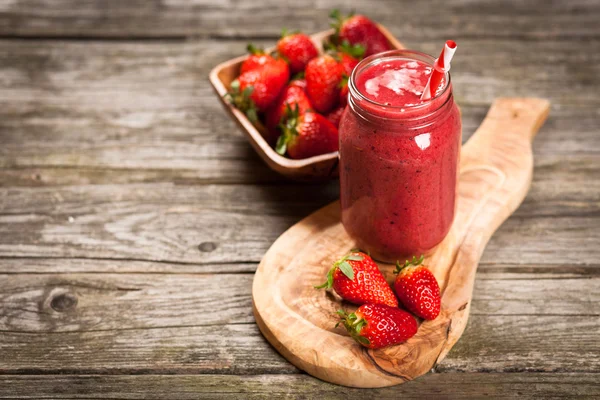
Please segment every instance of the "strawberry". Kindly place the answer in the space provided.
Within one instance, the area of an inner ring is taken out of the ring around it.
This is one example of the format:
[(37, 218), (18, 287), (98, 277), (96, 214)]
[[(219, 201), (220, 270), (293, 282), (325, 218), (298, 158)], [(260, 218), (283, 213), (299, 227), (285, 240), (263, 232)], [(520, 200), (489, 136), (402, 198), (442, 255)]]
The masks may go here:
[(439, 315), (441, 301), (439, 285), (435, 277), (427, 267), (422, 264), (424, 258), (422, 255), (418, 260), (414, 255), (412, 260), (407, 260), (402, 266), (398, 261), (395, 273), (398, 274), (394, 284), (394, 287), (399, 300), (406, 308), (417, 316), (427, 320), (433, 320)]
[(347, 103), (349, 90), (348, 85), (349, 78), (354, 68), (358, 64), (359, 60), (345, 53), (341, 53), (341, 63), (343, 67), (344, 71), (342, 78), (339, 85), (340, 91), (339, 103), (341, 107), (345, 107)]
[(359, 60), (353, 57), (346, 54), (342, 54), (340, 55), (341, 59), (341, 62), (343, 70), (343, 75), (347, 77), (351, 75), (352, 71), (357, 64), (358, 64)]
[(366, 304), (359, 307), (354, 313), (348, 314), (344, 310), (337, 311), (342, 320), (336, 326), (343, 323), (348, 332), (357, 342), (363, 346), (371, 349), (375, 349), (397, 344), (404, 342), (414, 336), (418, 329), (417, 321), (412, 315), (401, 309), (380, 304)]
[(272, 56), (265, 53), (263, 49), (255, 47), (254, 45), (248, 43), (247, 49), (250, 54), (243, 62), (240, 68), (240, 74), (262, 67), (266, 64), (275, 62), (277, 60)]
[(287, 63), (281, 59), (275, 59), (274, 62), (265, 64), (259, 68), (252, 69), (241, 74), (236, 80), (232, 82), (230, 91), (227, 95), (229, 101), (239, 109), (245, 112), (249, 119), (254, 122), (257, 121), (257, 111), (266, 111), (269, 106), (276, 100), (289, 78), (289, 69)]
[(361, 45), (351, 45), (346, 41), (344, 41), (341, 46), (338, 46), (338, 52), (337, 54), (343, 68), (344, 75), (348, 77), (350, 76), (353, 70), (362, 58), (364, 54), (365, 50)]
[(300, 159), (331, 152), (338, 150), (338, 132), (336, 127), (334, 126), (323, 116), (314, 112), (307, 112), (300, 115), (297, 103), (295, 108), (288, 107), (284, 119), (285, 123), (281, 127), (283, 133), (277, 141), (276, 150), (279, 154), (283, 155), (287, 153), (290, 158), (296, 159)]
[(365, 51), (364, 55), (366, 56), (393, 49), (386, 37), (379, 29), (375, 23), (368, 18), (362, 15), (356, 15), (342, 16), (338, 10), (333, 10), (330, 15), (332, 22), (331, 24), (335, 29), (333, 40), (338, 43), (342, 43), (346, 39), (351, 45), (360, 45), (364, 47)]
[(335, 127), (339, 129), (339, 124), (342, 116), (345, 109), (345, 106), (340, 106), (332, 111), (326, 115), (326, 117)]
[(277, 52), (283, 57), (288, 60), (290, 70), (292, 74), (303, 71), (310, 60), (318, 56), (318, 51), (309, 36), (301, 33), (295, 33), (289, 34), (284, 30), (282, 37), (277, 44)]
[(274, 145), (281, 133), (279, 126), (281, 123), (285, 124), (284, 116), (285, 116), (287, 107), (295, 108), (297, 105), (299, 114), (303, 114), (307, 111), (312, 108), (309, 100), (303, 89), (294, 80), (284, 88), (280, 95), (273, 105), (266, 111), (266, 126), (268, 131), (265, 138), (269, 144)]
[(369, 255), (359, 251), (352, 251), (334, 263), (327, 276), (327, 282), (315, 288), (325, 288), (329, 289), (333, 287), (336, 293), (349, 302), (360, 305), (365, 303), (384, 304), (393, 307), (398, 307), (398, 303), (394, 294), (377, 265)]
[(347, 105), (348, 99), (349, 88), (348, 87), (348, 77), (344, 76), (340, 84), (341, 87), (340, 92), (340, 100), (339, 102), (341, 107), (345, 107)]
[[(364, 48), (358, 45), (354, 46), (350, 45), (345, 41), (342, 45), (337, 46), (330, 43), (326, 44), (327, 51), (341, 66), (342, 74), (336, 89), (339, 94), (339, 100), (331, 100), (326, 103), (340, 104), (338, 105), (343, 108), (347, 104), (348, 88), (348, 80), (353, 70), (358, 63), (360, 58), (364, 52)], [(331, 122), (337, 126), (342, 113), (336, 109), (332, 111), (329, 104), (325, 107), (331, 111), (331, 112), (327, 115)], [(317, 85), (312, 85), (311, 89), (313, 89)], [(329, 118), (330, 114), (332, 118)]]
[(308, 64), (305, 71), (305, 76), (307, 84), (306, 91), (316, 111), (322, 113), (326, 113), (335, 108), (339, 101), (340, 85), (344, 71), (342, 64), (330, 55), (326, 54), (313, 59)]

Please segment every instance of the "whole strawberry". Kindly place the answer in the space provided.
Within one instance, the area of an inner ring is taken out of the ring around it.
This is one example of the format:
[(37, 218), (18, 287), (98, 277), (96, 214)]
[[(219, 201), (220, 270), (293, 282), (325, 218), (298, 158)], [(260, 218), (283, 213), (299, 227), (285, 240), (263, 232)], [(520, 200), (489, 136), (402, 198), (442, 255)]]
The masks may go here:
[(342, 65), (344, 76), (349, 77), (356, 66), (363, 57), (365, 50), (363, 46), (357, 45), (351, 45), (346, 41), (344, 41), (341, 46), (338, 46), (339, 50), (337, 56), (340, 61)]
[(326, 54), (313, 59), (308, 64), (305, 71), (305, 77), (307, 85), (306, 91), (315, 110), (321, 113), (327, 113), (336, 107), (339, 101), (340, 89), (340, 84), (344, 71), (342, 64), (331, 55)]
[(418, 330), (418, 326), (417, 322), (413, 316), (407, 312), (398, 308), (379, 304), (366, 304), (359, 307), (354, 313), (348, 314), (342, 310), (338, 311), (341, 320), (350, 335), (360, 344), (365, 347), (372, 349), (376, 349), (404, 342), (414, 336)]
[(350, 15), (346, 17), (341, 15), (338, 10), (333, 10), (330, 15), (332, 19), (332, 26), (335, 28), (334, 39), (340, 43), (346, 40), (353, 45), (360, 45), (364, 47), (365, 51), (364, 55), (367, 56), (392, 49), (391, 45), (383, 33), (379, 29), (375, 23), (368, 18), (362, 15)]
[(418, 260), (414, 255), (412, 260), (407, 260), (402, 266), (398, 261), (395, 273), (398, 274), (394, 283), (394, 288), (399, 300), (406, 308), (417, 316), (427, 320), (433, 320), (439, 315), (441, 303), (440, 290), (438, 283), (435, 277), (427, 267), (422, 264), (424, 258), (422, 255)]
[(318, 56), (318, 51), (309, 36), (301, 33), (296, 33), (288, 34), (285, 30), (282, 37), (277, 44), (277, 50), (280, 55), (287, 59), (289, 64), (291, 73), (294, 74), (303, 71), (310, 60)]
[(283, 118), (285, 122), (281, 127), (282, 133), (277, 141), (276, 150), (281, 155), (287, 154), (291, 159), (302, 159), (339, 150), (338, 149), (338, 132), (336, 127), (331, 124), (325, 117), (317, 113), (310, 111), (303, 114), (299, 114), (299, 108), (296, 104), (295, 108), (288, 107)]
[(264, 50), (256, 47), (252, 44), (248, 44), (247, 49), (250, 54), (242, 63), (240, 69), (240, 74), (259, 68), (269, 63), (275, 62), (276, 60), (272, 55), (266, 54)]
[(377, 265), (370, 256), (362, 252), (357, 251), (353, 251), (336, 261), (328, 273), (326, 282), (315, 288), (324, 288), (329, 289), (333, 287), (336, 293), (345, 300), (359, 305), (367, 303), (384, 304), (393, 307), (397, 307), (398, 303), (394, 294)]
[(284, 118), (287, 108), (293, 108), (298, 107), (298, 112), (300, 115), (311, 109), (312, 107), (306, 94), (302, 88), (292, 81), (284, 89), (273, 105), (266, 111), (266, 122), (267, 132), (265, 138), (269, 144), (274, 145), (281, 134), (280, 125), (281, 124), (285, 125), (286, 122)]
[(274, 62), (268, 63), (261, 67), (250, 70), (241, 74), (236, 80), (232, 82), (230, 92), (227, 94), (229, 101), (239, 109), (245, 112), (249, 119), (254, 122), (258, 120), (257, 111), (266, 111), (271, 104), (276, 100), (289, 78), (289, 69), (287, 63), (281, 59), (276, 59)]

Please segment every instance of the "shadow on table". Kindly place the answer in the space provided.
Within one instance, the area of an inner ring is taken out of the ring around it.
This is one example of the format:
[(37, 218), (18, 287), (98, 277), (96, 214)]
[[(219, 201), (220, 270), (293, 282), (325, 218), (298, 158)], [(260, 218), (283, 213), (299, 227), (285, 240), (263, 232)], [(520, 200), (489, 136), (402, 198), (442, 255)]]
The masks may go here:
[(247, 151), (248, 169), (255, 169), (260, 176), (255, 187), (261, 191), (260, 199), (265, 203), (270, 205), (270, 215), (284, 215), (294, 219), (294, 223), (315, 211), (339, 198), (339, 182), (337, 178), (328, 181), (312, 182), (293, 181), (271, 170), (260, 158), (249, 145)]

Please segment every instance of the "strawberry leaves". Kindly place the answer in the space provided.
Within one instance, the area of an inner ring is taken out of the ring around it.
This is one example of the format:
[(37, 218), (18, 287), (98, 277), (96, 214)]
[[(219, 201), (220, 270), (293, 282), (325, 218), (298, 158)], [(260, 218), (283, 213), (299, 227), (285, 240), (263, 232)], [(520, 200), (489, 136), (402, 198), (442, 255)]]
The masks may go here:
[(343, 53), (360, 60), (363, 57), (366, 50), (364, 46), (357, 44), (352, 45), (345, 39), (341, 44), (339, 44), (332, 42), (326, 42), (323, 44), (325, 52), (333, 56), (337, 61), (341, 61), (339, 53)]
[(362, 58), (366, 50), (365, 47), (359, 44), (355, 44), (353, 45), (348, 42), (348, 40), (343, 40), (343, 41), (339, 47), (340, 51), (351, 56), (355, 58), (360, 59)]
[(301, 32), (298, 30), (290, 30), (284, 27), (282, 30), (281, 34), (281, 38), (283, 38), (287, 36), (296, 35), (294, 34), (298, 34)]
[(396, 266), (395, 272), (393, 273), (398, 274), (401, 270), (410, 266), (416, 266), (421, 265), (424, 260), (424, 255), (421, 255), (418, 259), (417, 257), (413, 255), (413, 258), (410, 260), (406, 260), (404, 264), (400, 264), (400, 261), (397, 261)]
[(336, 266), (342, 271), (343, 274), (351, 280), (354, 280), (354, 272), (351, 266), (347, 261), (343, 261), (343, 262)]
[(341, 320), (335, 325), (336, 329), (342, 322), (353, 339), (362, 344), (368, 346), (371, 342), (365, 337), (360, 335), (362, 330), (367, 324), (366, 320), (357, 316), (356, 313), (347, 314), (344, 310), (338, 310), (337, 313), (340, 317)]
[(254, 90), (254, 86), (248, 86), (242, 91), (240, 91), (240, 83), (236, 78), (231, 84), (231, 90), (224, 95), (225, 100), (232, 104), (237, 108), (245, 113), (249, 120), (253, 123), (258, 122), (258, 117), (256, 105), (250, 96)]
[(334, 282), (333, 274), (335, 270), (335, 267), (330, 269), (327, 275), (327, 281), (324, 283), (320, 285), (316, 286), (313, 287), (316, 289), (321, 289), (326, 288), (324, 289), (329, 289), (333, 287), (333, 280)]
[(339, 268), (343, 274), (351, 280), (354, 280), (354, 271), (352, 267), (348, 261), (362, 261), (363, 257), (357, 254), (349, 253), (334, 263), (333, 269)]
[(250, 42), (247, 46), (247, 50), (250, 54), (254, 55), (265, 54), (265, 50), (263, 48), (259, 47), (257, 47), (251, 43)]
[(279, 137), (277, 141), (275, 149), (277, 153), (281, 155), (285, 155), (289, 143), (294, 137), (298, 135), (298, 124), (299, 114), (300, 114), (298, 105), (296, 102), (294, 108), (291, 107), (289, 103), (286, 103), (286, 110), (280, 122), (279, 127), (283, 133)]
[(351, 264), (347, 261), (361, 261), (364, 259), (361, 255), (351, 252), (340, 259), (334, 263), (333, 267), (329, 271), (327, 275), (327, 281), (319, 286), (314, 287), (318, 289), (324, 288), (329, 289), (333, 287), (333, 275), (335, 270), (339, 268), (342, 273), (349, 279), (353, 281), (354, 279), (354, 271)]

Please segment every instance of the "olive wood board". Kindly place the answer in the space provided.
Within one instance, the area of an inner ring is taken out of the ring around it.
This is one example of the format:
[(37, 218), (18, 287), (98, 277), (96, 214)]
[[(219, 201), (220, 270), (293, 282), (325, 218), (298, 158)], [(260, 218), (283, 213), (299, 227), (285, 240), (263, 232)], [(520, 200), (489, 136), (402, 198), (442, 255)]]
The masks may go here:
[[(341, 325), (335, 329), (338, 308), (354, 311), (357, 307), (342, 301), (333, 291), (317, 290), (313, 286), (323, 282), (333, 262), (356, 245), (341, 225), (339, 201), (327, 205), (294, 225), (278, 238), (264, 256), (254, 278), (252, 291), (254, 314), (262, 334), (284, 357), (297, 367), (322, 380), (346, 386), (370, 388), (400, 384), (424, 374), (441, 362), (463, 333), (468, 319), (475, 276), (478, 263), (488, 241), (501, 224), (517, 209), (529, 190), (533, 172), (532, 140), (548, 115), (549, 104), (548, 100), (533, 98), (500, 98), (495, 100), (483, 122), (461, 151), (457, 206), (453, 224), (446, 238), (424, 260), (439, 281), (442, 297), (442, 309), (436, 320), (420, 322), (418, 333), (405, 343), (371, 351), (354, 342)], [(393, 282), (393, 265), (378, 263), (389, 283)]]

